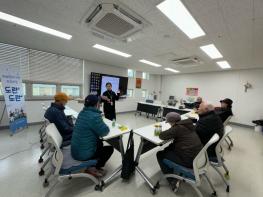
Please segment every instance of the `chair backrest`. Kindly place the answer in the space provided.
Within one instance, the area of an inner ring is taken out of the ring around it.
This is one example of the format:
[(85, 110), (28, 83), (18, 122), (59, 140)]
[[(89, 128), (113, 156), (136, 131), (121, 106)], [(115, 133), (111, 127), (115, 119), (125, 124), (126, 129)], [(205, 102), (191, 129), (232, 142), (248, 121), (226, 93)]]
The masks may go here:
[(50, 123), (52, 124), (47, 125), (46, 130), (46, 135), (47, 133), (49, 143), (51, 143), (55, 148), (55, 152), (52, 159), (52, 163), (55, 168), (55, 170), (54, 175), (58, 175), (62, 165), (63, 161), (63, 154), (60, 148), (62, 144), (63, 139), (62, 138), (54, 123)]
[(219, 140), (219, 136), (218, 134), (214, 134), (210, 140), (208, 142), (202, 149), (195, 158), (193, 162), (193, 168), (196, 181), (196, 184), (199, 185), (201, 184), (200, 178), (200, 174), (207, 172), (209, 165), (210, 165), (209, 160), (207, 153), (207, 149), (213, 144), (217, 142)]
[(223, 136), (218, 143), (215, 150), (216, 150), (216, 154), (218, 162), (218, 163), (222, 163), (222, 158), (224, 154), (224, 151), (222, 147), (223, 144), (228, 135), (232, 132), (232, 127), (228, 125), (226, 126), (225, 126), (224, 130), (224, 134)]
[(229, 122), (232, 117), (233, 116), (229, 116), (224, 122), (224, 124), (223, 122), (224, 127), (228, 125)]

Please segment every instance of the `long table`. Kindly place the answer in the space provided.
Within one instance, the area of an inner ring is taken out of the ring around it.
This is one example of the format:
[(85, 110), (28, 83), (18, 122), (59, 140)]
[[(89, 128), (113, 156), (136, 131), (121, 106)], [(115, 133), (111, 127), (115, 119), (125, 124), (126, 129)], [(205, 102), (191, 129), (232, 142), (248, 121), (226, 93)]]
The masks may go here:
[(142, 102), (138, 102), (137, 106), (137, 110), (136, 111), (141, 114), (142, 112), (146, 113), (146, 116), (149, 117), (149, 113), (150, 114), (155, 117), (156, 116), (162, 118), (164, 118), (165, 117), (167, 113), (171, 112), (175, 112), (180, 114), (181, 115), (188, 113), (192, 111), (191, 109), (180, 109), (179, 106), (170, 106), (161, 104), (153, 103)]

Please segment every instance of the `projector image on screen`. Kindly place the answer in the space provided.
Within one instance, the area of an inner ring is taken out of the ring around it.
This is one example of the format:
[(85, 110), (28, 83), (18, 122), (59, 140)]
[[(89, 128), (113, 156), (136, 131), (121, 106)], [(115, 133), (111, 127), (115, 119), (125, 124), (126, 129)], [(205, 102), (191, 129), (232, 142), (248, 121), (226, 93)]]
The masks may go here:
[(101, 85), (101, 94), (102, 94), (107, 90), (106, 87), (106, 83), (110, 82), (112, 85), (112, 89), (116, 94), (119, 90), (119, 88), (120, 78), (116, 77), (106, 76), (102, 76)]

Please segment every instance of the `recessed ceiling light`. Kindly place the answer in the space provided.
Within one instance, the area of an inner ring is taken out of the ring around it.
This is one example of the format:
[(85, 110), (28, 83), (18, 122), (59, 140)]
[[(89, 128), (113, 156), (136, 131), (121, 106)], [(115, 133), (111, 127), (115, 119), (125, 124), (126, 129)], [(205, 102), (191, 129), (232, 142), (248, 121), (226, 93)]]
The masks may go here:
[(230, 69), (231, 68), (230, 64), (226, 61), (217, 61), (219, 62), (215, 62), (223, 69)]
[(162, 65), (156, 63), (143, 59), (139, 60), (139, 62), (140, 62), (156, 67), (161, 67)]
[(6, 21), (17, 24), (23, 26), (39, 31), (55, 36), (65, 39), (70, 40), (72, 37), (72, 35), (67, 34), (41, 25), (28, 21), (18, 17), (1, 12), (0, 13), (0, 19)]
[(108, 47), (97, 44), (96, 43), (93, 47), (97, 49), (99, 49), (110, 53), (125, 57), (127, 58), (132, 56), (132, 55), (119, 51)]
[(214, 44), (208, 44), (210, 45), (201, 46), (200, 49), (204, 51), (211, 59), (216, 59), (224, 57), (222, 55), (215, 46)]
[(191, 39), (197, 38), (205, 35), (205, 32), (203, 30), (184, 5), (181, 1), (182, 0), (165, 0), (156, 7), (165, 15), (180, 29)]
[(165, 70), (176, 73), (179, 73), (180, 71), (170, 68), (165, 68)]

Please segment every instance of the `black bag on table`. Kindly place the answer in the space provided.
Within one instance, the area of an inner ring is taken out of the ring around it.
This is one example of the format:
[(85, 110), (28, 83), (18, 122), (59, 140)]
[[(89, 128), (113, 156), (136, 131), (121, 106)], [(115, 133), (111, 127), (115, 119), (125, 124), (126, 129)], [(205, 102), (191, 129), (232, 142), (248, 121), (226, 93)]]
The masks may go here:
[(133, 133), (131, 130), (129, 137), (126, 151), (124, 155), (122, 163), (122, 167), (121, 178), (127, 180), (129, 179), (131, 174), (135, 171), (134, 151), (134, 146)]

